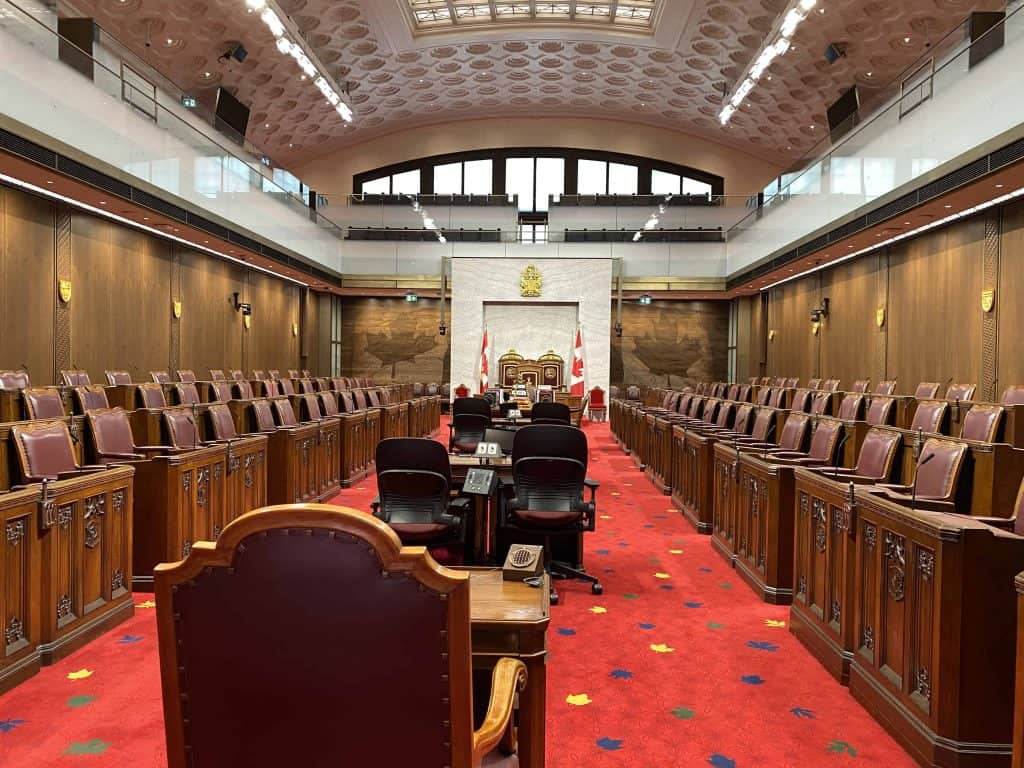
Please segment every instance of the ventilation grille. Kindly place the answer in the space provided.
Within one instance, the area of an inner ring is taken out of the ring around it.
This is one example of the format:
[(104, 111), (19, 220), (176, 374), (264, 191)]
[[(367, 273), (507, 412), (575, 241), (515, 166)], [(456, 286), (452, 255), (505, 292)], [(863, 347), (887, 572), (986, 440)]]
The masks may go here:
[(125, 199), (131, 199), (132, 188), (129, 184), (125, 183), (64, 156), (58, 154), (56, 167), (60, 172)]
[(919, 200), (918, 193), (915, 191), (893, 201), (867, 214), (865, 218), (868, 225), (871, 226), (887, 219), (895, 216), (916, 206)]
[(152, 210), (163, 214), (182, 223), (186, 222), (187, 216), (185, 209), (167, 202), (160, 198), (138, 189), (133, 189), (132, 194), (132, 200)]
[(257, 253), (263, 252), (262, 251), (260, 243), (253, 239), (239, 233), (232, 231), (230, 234), (230, 241)]
[(920, 203), (926, 201), (937, 196), (947, 193), (953, 189), (976, 179), (988, 172), (989, 158), (985, 156), (941, 178), (922, 187), (918, 191)]
[(186, 219), (187, 223), (225, 240), (230, 240), (231, 236), (231, 231), (225, 227), (196, 214), (190, 212), (186, 212)]
[(990, 155), (991, 165), (991, 169), (994, 170), (1024, 158), (1024, 139), (1022, 139), (994, 152)]
[(50, 168), (57, 168), (57, 154), (41, 146), (0, 128), (0, 147), (10, 152)]

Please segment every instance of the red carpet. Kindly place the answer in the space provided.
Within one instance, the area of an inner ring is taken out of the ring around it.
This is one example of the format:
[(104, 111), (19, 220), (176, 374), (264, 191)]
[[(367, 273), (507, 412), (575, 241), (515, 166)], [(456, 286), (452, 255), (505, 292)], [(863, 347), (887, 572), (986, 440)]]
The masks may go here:
[[(592, 452), (591, 476), (600, 481), (598, 531), (586, 538), (587, 567), (601, 575), (606, 594), (594, 598), (586, 585), (561, 583), (562, 604), (552, 610), (548, 683), (548, 767), (553, 768), (622, 766), (657, 768), (710, 765), (719, 768), (851, 766), (910, 767), (915, 763), (787, 632), (789, 609), (762, 604), (663, 497), (657, 494), (610, 438), (606, 424), (588, 426)], [(165, 768), (165, 755), (154, 611), (140, 594), (135, 618), (0, 698), (0, 767), (17, 768), (92, 766), (99, 768)], [(373, 478), (337, 496), (337, 503), (365, 510), (375, 491)]]

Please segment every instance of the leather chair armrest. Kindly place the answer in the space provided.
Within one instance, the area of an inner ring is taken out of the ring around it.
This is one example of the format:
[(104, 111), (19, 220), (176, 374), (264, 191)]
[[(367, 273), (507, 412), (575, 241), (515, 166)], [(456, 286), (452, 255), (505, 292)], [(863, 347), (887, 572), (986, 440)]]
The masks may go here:
[(136, 453), (149, 453), (158, 452), (162, 453), (167, 452), (179, 452), (189, 450), (184, 448), (176, 448), (172, 446), (146, 445), (135, 446)]
[(877, 483), (876, 487), (879, 491), (887, 493), (908, 494), (912, 492), (913, 486), (909, 485), (886, 483)]
[(143, 460), (147, 458), (145, 455), (138, 453), (110, 453), (102, 455), (105, 460), (113, 460), (136, 461)]
[(808, 467), (808, 469), (817, 473), (827, 479), (832, 479), (845, 482), (851, 482), (857, 485), (872, 485), (877, 484), (879, 478), (855, 474), (853, 469), (840, 467), (837, 472), (833, 466), (819, 466), (817, 467)]
[(797, 456), (790, 456), (774, 454), (772, 459), (781, 464), (798, 466), (813, 467), (823, 465), (822, 461), (813, 457), (796, 455)]
[(449, 503), (449, 509), (455, 516), (462, 517), (470, 511), (472, 502), (470, 498), (463, 496), (452, 499)]
[(957, 510), (954, 503), (945, 501), (929, 499), (923, 499), (919, 497), (915, 499), (909, 494), (888, 492), (882, 494), (882, 497), (899, 504), (910, 507), (912, 503), (916, 511), (926, 511), (951, 514), (957, 514)]
[(480, 728), (474, 732), (472, 764), (473, 768), (481, 766), (484, 755), (489, 753), (500, 744), (511, 726), (516, 694), (525, 688), (527, 680), (527, 670), (522, 661), (506, 657), (498, 660), (492, 675), (491, 695), (486, 716)]
[(370, 505), (372, 512), (373, 517), (377, 517), (380, 510), (381, 503), (379, 496), (374, 498)]
[(807, 454), (802, 452), (789, 450), (777, 450), (772, 453), (778, 458), (794, 459), (807, 457)]
[(596, 490), (600, 487), (600, 483), (590, 478), (584, 478), (584, 487), (590, 491), (589, 505), (594, 506), (596, 503)]

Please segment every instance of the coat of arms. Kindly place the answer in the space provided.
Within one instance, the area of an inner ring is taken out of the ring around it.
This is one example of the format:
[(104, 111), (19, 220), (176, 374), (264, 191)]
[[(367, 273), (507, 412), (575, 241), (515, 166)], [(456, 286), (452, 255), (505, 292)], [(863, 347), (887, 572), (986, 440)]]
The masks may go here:
[(69, 303), (72, 292), (72, 284), (70, 280), (61, 279), (59, 282), (59, 295), (63, 303)]
[(886, 315), (886, 311), (884, 307), (880, 307), (876, 309), (875, 320), (877, 328), (882, 328), (885, 324)]
[(991, 289), (982, 290), (981, 305), (984, 312), (987, 313), (991, 312), (994, 307), (994, 295), (995, 291)]
[(540, 297), (543, 283), (541, 273), (534, 265), (530, 264), (521, 272), (520, 289), (521, 297)]
[(177, 300), (172, 302), (172, 314), (175, 319), (180, 319), (182, 314), (182, 302)]

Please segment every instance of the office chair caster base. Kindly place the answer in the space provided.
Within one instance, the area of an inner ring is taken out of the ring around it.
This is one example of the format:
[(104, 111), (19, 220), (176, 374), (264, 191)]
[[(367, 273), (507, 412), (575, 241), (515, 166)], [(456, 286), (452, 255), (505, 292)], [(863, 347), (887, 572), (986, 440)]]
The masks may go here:
[(549, 593), (549, 601), (550, 605), (558, 605), (560, 600), (558, 593), (553, 590)]
[(595, 583), (591, 585), (591, 591), (593, 595), (603, 595), (603, 587), (599, 583)]

